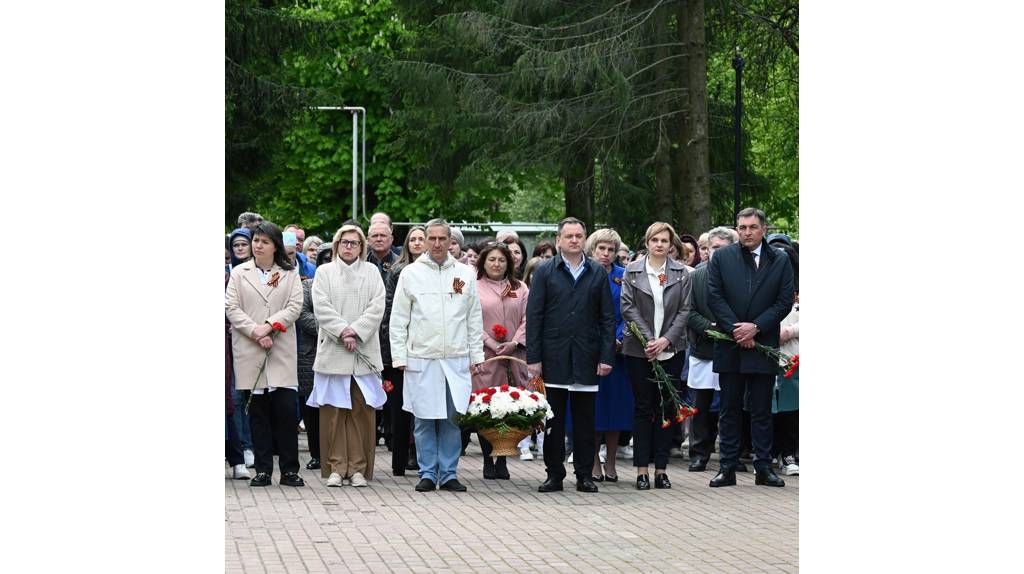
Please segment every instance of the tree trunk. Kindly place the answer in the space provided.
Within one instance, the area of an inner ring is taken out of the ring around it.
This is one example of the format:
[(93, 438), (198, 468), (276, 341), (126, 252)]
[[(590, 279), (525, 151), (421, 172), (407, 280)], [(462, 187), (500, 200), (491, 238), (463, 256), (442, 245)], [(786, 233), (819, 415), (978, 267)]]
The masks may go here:
[(563, 178), (565, 189), (565, 215), (578, 218), (586, 224), (588, 233), (594, 231), (594, 159), (588, 145), (577, 149), (566, 160), (563, 170)]
[[(673, 189), (670, 151), (671, 143), (665, 121), (660, 120), (653, 125), (657, 132), (655, 154), (655, 212), (658, 219), (677, 224), (673, 219)], [(657, 46), (654, 60), (663, 62), (655, 67), (655, 80), (659, 90), (668, 88), (667, 71), (669, 50), (666, 44), (668, 35), (668, 5), (658, 8), (653, 18), (654, 39)], [(668, 98), (660, 98), (657, 107), (657, 114), (663, 117), (669, 113)]]
[(689, 103), (688, 109), (683, 116), (679, 155), (684, 165), (681, 170), (685, 174), (681, 187), (681, 193), (687, 202), (682, 214), (682, 229), (696, 237), (711, 227), (708, 143), (706, 48), (705, 35), (704, 0), (685, 0), (679, 4), (678, 18), (679, 24), (679, 39), (686, 54), (683, 58), (682, 85), (686, 90)]

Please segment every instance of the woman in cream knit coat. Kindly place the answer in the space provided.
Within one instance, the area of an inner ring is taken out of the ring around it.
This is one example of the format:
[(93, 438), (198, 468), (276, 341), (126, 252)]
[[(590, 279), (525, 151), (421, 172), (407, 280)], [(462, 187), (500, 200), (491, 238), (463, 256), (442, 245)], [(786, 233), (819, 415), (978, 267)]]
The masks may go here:
[(314, 365), (314, 387), (307, 404), (320, 410), (321, 472), (328, 486), (341, 486), (349, 480), (354, 487), (366, 486), (374, 469), (375, 410), (382, 407), (386, 399), (380, 376), (382, 365), (378, 331), (385, 310), (385, 289), (377, 267), (366, 262), (367, 241), (360, 227), (347, 225), (340, 228), (333, 239), (334, 259), (317, 271), (312, 290), (313, 308), (319, 327), (317, 353)]

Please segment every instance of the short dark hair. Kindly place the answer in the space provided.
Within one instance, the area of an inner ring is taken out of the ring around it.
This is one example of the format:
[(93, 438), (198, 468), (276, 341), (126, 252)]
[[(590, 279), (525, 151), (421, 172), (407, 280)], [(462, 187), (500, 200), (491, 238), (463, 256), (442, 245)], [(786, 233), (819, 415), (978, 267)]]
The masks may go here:
[[(281, 268), (287, 270), (292, 270), (293, 266), (290, 262), (285, 249), (282, 232), (277, 226), (270, 222), (264, 220), (255, 224), (251, 229), (253, 240), (258, 235), (263, 235), (270, 239), (275, 246), (274, 261)], [(255, 260), (255, 253), (253, 257)]]
[(565, 225), (572, 224), (576, 224), (582, 226), (584, 235), (585, 237), (587, 234), (587, 228), (585, 223), (579, 219), (574, 217), (567, 217), (558, 222), (558, 234), (560, 234)]
[(532, 253), (532, 256), (535, 257), (541, 256), (544, 252), (549, 250), (553, 255), (557, 254), (557, 250), (553, 242), (549, 240), (542, 240), (536, 244)]
[(480, 252), (476, 263), (477, 269), (477, 278), (480, 279), (486, 276), (485, 263), (487, 256), (491, 251), (498, 250), (506, 260), (505, 279), (507, 279), (513, 289), (518, 289), (520, 282), (515, 278), (514, 260), (510, 250), (506, 243), (491, 242), (485, 245)]
[(736, 219), (739, 220), (739, 218), (746, 217), (757, 216), (762, 226), (766, 225), (766, 217), (765, 212), (757, 208), (751, 207), (747, 207), (737, 213)]

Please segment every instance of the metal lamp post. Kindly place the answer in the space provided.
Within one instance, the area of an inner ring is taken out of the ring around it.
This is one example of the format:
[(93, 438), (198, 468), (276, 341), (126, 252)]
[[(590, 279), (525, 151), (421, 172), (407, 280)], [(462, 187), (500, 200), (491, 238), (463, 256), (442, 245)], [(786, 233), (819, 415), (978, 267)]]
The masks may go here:
[[(352, 112), (352, 219), (358, 219), (358, 213), (359, 197), (357, 193), (358, 185), (359, 159), (362, 155), (362, 205), (365, 216), (366, 206), (365, 181), (366, 111), (364, 107), (354, 107), (318, 106), (310, 108), (321, 111), (347, 111)], [(359, 117), (362, 113), (362, 153), (359, 152)]]
[(740, 196), (741, 174), (743, 165), (742, 146), (742, 130), (741, 125), (743, 105), (742, 100), (742, 71), (745, 63), (737, 47), (732, 63), (735, 73), (734, 139), (735, 143), (734, 180), (734, 220), (740, 209)]

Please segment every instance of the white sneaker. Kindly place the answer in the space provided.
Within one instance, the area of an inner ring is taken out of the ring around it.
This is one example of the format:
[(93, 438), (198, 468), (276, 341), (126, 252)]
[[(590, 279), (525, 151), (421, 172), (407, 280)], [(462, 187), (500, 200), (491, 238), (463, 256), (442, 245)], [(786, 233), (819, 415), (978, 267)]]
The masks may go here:
[(246, 449), (243, 454), (244, 462), (244, 466), (247, 468), (254, 468), (254, 454), (252, 450)]
[(329, 477), (327, 481), (327, 487), (339, 487), (343, 484), (341, 475), (338, 473), (332, 473)]
[(233, 466), (230, 472), (230, 478), (235, 479), (250, 479), (251, 477), (249, 473), (244, 464), (239, 464)]
[(368, 486), (367, 480), (365, 478), (361, 473), (357, 472), (351, 476), (350, 482), (353, 487), (364, 487)]
[(794, 456), (790, 455), (783, 458), (781, 462), (782, 468), (782, 474), (789, 476), (799, 475), (799, 467)]
[(573, 463), (574, 461), (573, 453), (570, 453), (567, 460), (568, 463)]
[(519, 459), (522, 461), (531, 461), (535, 458), (533, 454), (528, 447), (520, 450), (520, 454)]
[(617, 457), (623, 459), (633, 459), (633, 446), (624, 446), (619, 448)]
[(306, 432), (306, 428), (304, 423), (304, 419), (299, 421), (298, 429), (300, 433), (304, 433)]

